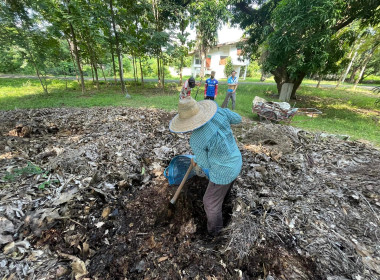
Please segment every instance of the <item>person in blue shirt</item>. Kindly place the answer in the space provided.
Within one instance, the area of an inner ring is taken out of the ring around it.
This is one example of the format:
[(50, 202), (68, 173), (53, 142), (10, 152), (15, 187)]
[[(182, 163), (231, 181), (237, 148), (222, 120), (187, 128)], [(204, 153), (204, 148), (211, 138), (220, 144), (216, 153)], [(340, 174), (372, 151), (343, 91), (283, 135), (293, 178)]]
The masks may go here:
[(217, 97), (218, 89), (218, 82), (215, 78), (215, 71), (212, 71), (211, 73), (211, 77), (205, 81), (205, 88), (204, 95), (205, 99), (208, 99), (213, 100)]
[(179, 133), (191, 132), (190, 143), (191, 148), (195, 156), (194, 163), (203, 169), (208, 169), (209, 173), (209, 182), (203, 198), (204, 207), (207, 218), (207, 228), (210, 235), (215, 236), (219, 233), (223, 226), (222, 211), (223, 202), (225, 197), (230, 190), (237, 177), (240, 173), (242, 165), (242, 157), (232, 132), (231, 125), (241, 123), (241, 116), (227, 109), (219, 108), (215, 102), (210, 100), (205, 100), (197, 102), (192, 97), (188, 97), (183, 99), (179, 100), (178, 113), (171, 121), (169, 125), (170, 132)]
[(231, 75), (228, 79), (227, 84), (228, 82), (228, 88), (226, 97), (221, 107), (223, 108), (227, 108), (230, 98), (232, 101), (232, 110), (236, 109), (235, 108), (236, 98), (236, 90), (238, 86), (238, 77), (235, 77), (236, 73), (236, 71), (232, 71)]

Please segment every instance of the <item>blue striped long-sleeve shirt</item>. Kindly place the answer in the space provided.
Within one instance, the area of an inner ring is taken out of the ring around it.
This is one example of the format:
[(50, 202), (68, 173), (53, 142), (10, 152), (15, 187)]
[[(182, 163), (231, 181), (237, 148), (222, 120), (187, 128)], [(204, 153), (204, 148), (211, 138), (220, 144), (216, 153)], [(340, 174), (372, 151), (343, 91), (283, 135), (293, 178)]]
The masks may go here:
[(213, 119), (201, 127), (193, 131), (190, 140), (190, 145), (195, 156), (195, 162), (201, 167), (209, 170), (210, 180), (216, 184), (228, 184), (235, 180), (241, 171), (242, 163), (242, 157), (235, 140), (230, 125), (233, 124), (237, 124), (241, 122), (241, 116), (233, 112), (228, 109), (218, 108), (218, 109)]

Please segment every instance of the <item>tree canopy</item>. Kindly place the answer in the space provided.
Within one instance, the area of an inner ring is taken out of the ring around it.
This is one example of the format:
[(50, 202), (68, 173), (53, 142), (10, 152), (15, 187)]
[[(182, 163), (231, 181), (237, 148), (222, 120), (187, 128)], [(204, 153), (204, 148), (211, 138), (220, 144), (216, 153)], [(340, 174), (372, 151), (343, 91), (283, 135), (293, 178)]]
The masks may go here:
[(109, 0), (105, 1), (93, 0), (43, 0), (39, 1), (19, 0), (9, 0), (0, 2), (0, 40), (1, 44), (0, 67), (1, 72), (12, 72), (22, 65), (23, 59), (27, 59), (28, 65), (33, 65), (35, 72), (41, 79), (41, 83), (47, 93), (43, 78), (45, 74), (46, 65), (59, 65), (58, 74), (76, 74), (84, 92), (84, 69), (90, 67), (91, 73), (98, 88), (101, 72), (104, 76), (105, 65), (113, 65), (107, 71), (113, 73), (117, 83), (116, 74), (118, 73), (122, 91), (125, 92), (123, 77), (123, 56), (127, 56), (132, 63), (132, 67), (136, 81), (138, 69), (143, 82), (143, 68), (148, 61), (154, 57), (157, 61), (157, 75), (162, 84), (165, 78), (165, 65), (174, 57), (180, 61), (179, 68), (183, 68), (184, 59), (192, 42), (186, 39), (188, 35), (185, 31), (189, 24), (189, 12), (186, 8), (192, 1), (170, 0), (154, 0), (128, 1)]
[(358, 22), (362, 26), (375, 25), (379, 23), (379, 15), (378, 2), (374, 0), (365, 1), (361, 0), (356, 1), (330, 0), (271, 0), (267, 1), (259, 0), (251, 1), (234, 1), (232, 6), (233, 22), (238, 24), (246, 30), (246, 36), (247, 40), (244, 48), (246, 55), (258, 55), (259, 46), (263, 46), (264, 52), (263, 66), (265, 70), (273, 74), (279, 91), (285, 82), (295, 83), (291, 97), (295, 97), (295, 92), (305, 76), (314, 73), (333, 71), (355, 41), (354, 33), (347, 27), (354, 22)]
[[(29, 71), (33, 70), (39, 78), (44, 91), (48, 93), (48, 83), (45, 78), (47, 74), (60, 75), (75, 75), (85, 93), (84, 75), (91, 75), (98, 89), (101, 75), (108, 84), (107, 76), (114, 76), (114, 84), (120, 84), (121, 92), (126, 93), (124, 82), (124, 71), (131, 71), (135, 81), (144, 81), (144, 75), (156, 75), (160, 85), (164, 86), (169, 64), (175, 66), (180, 73), (182, 83), (182, 70), (187, 61), (186, 57), (191, 49), (201, 58), (201, 77), (204, 77), (207, 54), (210, 48), (216, 45), (218, 30), (223, 24), (234, 24), (245, 30), (244, 55), (252, 59), (259, 58), (263, 74), (273, 73), (279, 92), (284, 83), (294, 83), (293, 96), (305, 76), (317, 75), (321, 76), (333, 74), (341, 76), (340, 80), (344, 81), (350, 72), (349, 80), (357, 81), (373, 73), (377, 73), (378, 65), (378, 40), (380, 16), (378, 0), (168, 0), (105, 0), (8, 0), (0, 2), (0, 72), (9, 73), (18, 71), (22, 68)], [(188, 27), (194, 28), (197, 34), (195, 42), (189, 40)]]

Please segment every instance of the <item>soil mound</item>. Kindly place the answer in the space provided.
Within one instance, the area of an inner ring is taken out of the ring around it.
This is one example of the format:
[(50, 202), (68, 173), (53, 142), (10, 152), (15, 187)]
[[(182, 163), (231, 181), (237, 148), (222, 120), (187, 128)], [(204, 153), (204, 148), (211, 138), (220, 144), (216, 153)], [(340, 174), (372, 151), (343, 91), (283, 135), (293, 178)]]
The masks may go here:
[(306, 132), (287, 126), (269, 124), (259, 125), (246, 120), (234, 129), (243, 157), (243, 169), (223, 210), (226, 227), (219, 239), (209, 240), (206, 234), (206, 220), (201, 200), (208, 181), (202, 178), (191, 178), (169, 216), (160, 215), (166, 210), (176, 187), (169, 186), (163, 174), (164, 169), (175, 155), (189, 154), (188, 135), (174, 135), (166, 127), (174, 114), (158, 110), (107, 107), (86, 109), (75, 108), (63, 109), (20, 110), (0, 112), (0, 249), (0, 277), (6, 279), (131, 279), (377, 279), (380, 275), (379, 217), (380, 201), (380, 151), (363, 144)]

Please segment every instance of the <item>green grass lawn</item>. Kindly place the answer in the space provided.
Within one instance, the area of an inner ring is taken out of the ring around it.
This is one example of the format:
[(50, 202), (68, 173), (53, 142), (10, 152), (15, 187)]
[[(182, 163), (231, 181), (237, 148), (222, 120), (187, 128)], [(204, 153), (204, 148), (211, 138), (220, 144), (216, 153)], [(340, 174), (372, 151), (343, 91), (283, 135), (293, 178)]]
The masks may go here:
[[(49, 80), (49, 88), (50, 94), (43, 94), (38, 80), (16, 79), (0, 79), (0, 110), (12, 110), (18, 108), (74, 107), (111, 106), (122, 106), (159, 108), (169, 110), (175, 110), (177, 106), (179, 89), (176, 83), (167, 83), (165, 92), (153, 83), (147, 83), (144, 87), (128, 84), (127, 88), (132, 97), (128, 99), (120, 93), (119, 87), (102, 85), (99, 92), (91, 82), (86, 82), (87, 92), (83, 95), (76, 81), (68, 81), (67, 88), (64, 80)], [(334, 134), (343, 134), (348, 135), (355, 139), (359, 139), (371, 142), (380, 147), (380, 106), (375, 106), (375, 101), (379, 96), (363, 89), (358, 89), (354, 91), (350, 88), (342, 88), (338, 89), (328, 88), (319, 89), (312, 87), (302, 86), (298, 92), (298, 99), (295, 107), (313, 107), (322, 111), (324, 115), (314, 118), (303, 116), (296, 116), (291, 124), (298, 127), (313, 131), (321, 131)], [(237, 93), (237, 106), (236, 111), (243, 116), (251, 119), (258, 120), (257, 115), (253, 114), (251, 110), (253, 97), (257, 95), (273, 101), (269, 96), (277, 92), (275, 85), (240, 84)], [(220, 85), (219, 94), (217, 101), (220, 106), (223, 101), (227, 87), (226, 85)], [(197, 100), (203, 99), (203, 91), (200, 87)], [(197, 90), (193, 89), (193, 98)]]
[[(373, 83), (362, 83), (357, 85), (360, 86), (366, 86), (373, 87), (378, 86), (380, 85), (380, 81), (376, 79), (378, 77), (374, 76), (373, 80), (372, 78)], [(309, 79), (305, 78), (303, 81), (303, 84), (317, 85), (318, 84), (318, 80)], [(244, 80), (240, 79), (240, 81), (251, 82), (261, 82), (259, 77), (248, 77)], [(337, 81), (331, 80), (332, 81), (326, 80), (322, 80), (320, 85), (331, 85), (335, 86), (337, 83)], [(272, 76), (268, 78), (263, 82), (269, 83), (273, 83), (275, 82), (273, 76)], [(354, 83), (343, 82), (345, 83), (341, 84), (340, 83), (340, 87), (345, 86), (352, 86), (353, 88)], [(225, 80), (227, 79), (223, 79), (221, 80)]]

